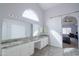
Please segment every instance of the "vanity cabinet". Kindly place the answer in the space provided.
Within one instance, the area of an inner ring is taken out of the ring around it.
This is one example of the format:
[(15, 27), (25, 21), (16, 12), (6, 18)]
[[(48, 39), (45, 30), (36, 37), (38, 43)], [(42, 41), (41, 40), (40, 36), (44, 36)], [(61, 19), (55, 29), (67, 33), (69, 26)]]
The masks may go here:
[(28, 56), (33, 54), (34, 52), (34, 42), (29, 42), (31, 43), (27, 43), (15, 46), (2, 49), (2, 55), (5, 56)]
[(35, 48), (40, 49), (41, 49), (48, 45), (48, 37), (42, 37), (38, 39), (41, 40), (35, 43)]

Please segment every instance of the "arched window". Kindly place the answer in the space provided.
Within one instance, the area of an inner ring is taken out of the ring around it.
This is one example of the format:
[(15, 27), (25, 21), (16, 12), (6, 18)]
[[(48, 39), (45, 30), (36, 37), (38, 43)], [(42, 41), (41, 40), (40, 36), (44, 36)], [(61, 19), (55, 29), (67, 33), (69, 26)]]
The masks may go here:
[(30, 9), (27, 9), (27, 11), (26, 9), (22, 15), (24, 17), (35, 21), (39, 21), (38, 17), (34, 11)]

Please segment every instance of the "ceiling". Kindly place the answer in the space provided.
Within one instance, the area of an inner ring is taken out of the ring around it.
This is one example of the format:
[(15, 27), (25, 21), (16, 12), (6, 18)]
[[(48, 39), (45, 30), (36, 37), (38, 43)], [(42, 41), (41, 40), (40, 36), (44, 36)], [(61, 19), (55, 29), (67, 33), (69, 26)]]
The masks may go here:
[(47, 9), (52, 8), (60, 5), (62, 3), (39, 3), (40, 7), (44, 10), (49, 10)]

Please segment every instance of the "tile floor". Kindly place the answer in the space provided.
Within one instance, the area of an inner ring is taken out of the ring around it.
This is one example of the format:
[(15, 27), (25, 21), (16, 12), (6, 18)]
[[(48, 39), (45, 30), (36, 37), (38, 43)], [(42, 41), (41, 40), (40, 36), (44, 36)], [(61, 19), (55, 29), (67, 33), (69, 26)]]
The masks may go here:
[(33, 56), (79, 56), (79, 49), (73, 48), (61, 48), (50, 46), (46, 46), (46, 47), (40, 50), (36, 49), (35, 50), (35, 54), (34, 52)]
[(64, 54), (62, 55), (67, 56), (79, 56), (79, 49), (75, 48), (65, 48), (64, 50)]

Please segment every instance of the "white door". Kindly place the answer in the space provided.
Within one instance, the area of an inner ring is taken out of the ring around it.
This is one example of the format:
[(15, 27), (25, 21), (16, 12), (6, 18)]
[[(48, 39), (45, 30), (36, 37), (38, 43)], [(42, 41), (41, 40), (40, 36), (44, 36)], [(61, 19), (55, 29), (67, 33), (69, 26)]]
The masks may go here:
[(2, 35), (2, 20), (0, 20), (0, 57), (2, 53), (1, 49), (1, 45)]
[(49, 44), (56, 47), (61, 47), (62, 49), (62, 30), (61, 17), (56, 17), (54, 18), (53, 18), (47, 21), (47, 24), (49, 32)]

